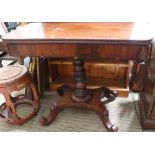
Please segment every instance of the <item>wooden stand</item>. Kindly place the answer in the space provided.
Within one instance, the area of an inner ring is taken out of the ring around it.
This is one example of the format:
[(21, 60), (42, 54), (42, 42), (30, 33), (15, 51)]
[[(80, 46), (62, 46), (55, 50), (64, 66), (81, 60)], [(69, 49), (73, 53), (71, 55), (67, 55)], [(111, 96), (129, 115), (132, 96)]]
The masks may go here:
[(62, 96), (61, 98), (56, 105), (52, 105), (51, 107), (51, 111), (48, 117), (49, 118), (41, 117), (40, 120), (41, 124), (44, 125), (48, 125), (53, 122), (53, 121), (60, 111), (64, 109), (65, 108), (77, 108), (91, 110), (95, 111), (100, 117), (103, 123), (103, 124), (108, 131), (116, 131), (118, 130), (117, 126), (112, 124), (109, 119), (108, 111), (105, 106), (103, 102), (102, 104), (101, 98), (106, 97), (108, 102), (114, 100), (117, 95), (117, 93), (116, 91), (112, 91), (105, 87), (102, 87), (97, 89), (91, 90), (86, 88), (86, 78), (85, 74), (84, 61), (80, 59), (76, 58), (75, 57), (74, 64), (74, 73), (75, 85), (76, 87), (74, 92), (74, 88), (68, 87), (70, 86), (65, 86), (61, 88), (58, 89), (58, 93)]
[[(30, 74), (27, 71), (26, 67), (19, 65), (13, 65), (11, 66), (7, 66), (0, 69), (0, 93), (3, 94), (6, 100), (6, 102), (1, 105), (0, 108), (0, 117), (5, 118), (5, 120), (9, 123), (17, 125), (21, 125), (29, 120), (37, 113), (39, 105), (39, 100), (35, 87), (32, 82)], [(17, 106), (22, 105), (20, 104), (25, 104), (33, 106), (33, 111), (25, 117), (20, 117), (17, 113), (17, 109), (16, 111)], [(13, 97), (11, 96), (11, 92), (20, 90), (26, 87), (27, 87), (29, 91), (27, 91), (28, 93), (26, 94), (16, 96), (18, 97)], [(31, 95), (30, 93), (31, 91)]]

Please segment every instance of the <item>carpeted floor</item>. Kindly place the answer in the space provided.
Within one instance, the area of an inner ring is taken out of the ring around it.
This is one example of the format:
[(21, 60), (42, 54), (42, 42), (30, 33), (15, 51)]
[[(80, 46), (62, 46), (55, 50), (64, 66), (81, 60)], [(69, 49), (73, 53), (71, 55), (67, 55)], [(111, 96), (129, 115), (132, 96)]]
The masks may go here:
[[(80, 132), (101, 132), (106, 131), (99, 117), (94, 112), (90, 111), (81, 110), (75, 109), (66, 109), (59, 114), (56, 119), (51, 125), (47, 126), (41, 126), (39, 122), (39, 118), (43, 115), (47, 116), (49, 111), (49, 106), (53, 103), (57, 101), (59, 97), (54, 93), (46, 93), (44, 97), (45, 98), (41, 100), (40, 104), (40, 108), (37, 117), (36, 115), (33, 119), (21, 126), (11, 125), (6, 123), (2, 120), (0, 120), (0, 131), (12, 131), (10, 132), (17, 131), (26, 132), (30, 131), (43, 132), (58, 131), (65, 132), (69, 131)], [(114, 101), (106, 105), (109, 111), (111, 121), (116, 124), (118, 125), (119, 129), (120, 132), (127, 131), (131, 132), (135, 132), (142, 131), (136, 112), (135, 108), (135, 104), (137, 108), (137, 105), (138, 95), (136, 94), (130, 94), (128, 98), (118, 98)], [(21, 115), (25, 115), (31, 110), (30, 107), (24, 105), (19, 107), (19, 112)], [(1, 103), (2, 101), (2, 97), (0, 97)]]

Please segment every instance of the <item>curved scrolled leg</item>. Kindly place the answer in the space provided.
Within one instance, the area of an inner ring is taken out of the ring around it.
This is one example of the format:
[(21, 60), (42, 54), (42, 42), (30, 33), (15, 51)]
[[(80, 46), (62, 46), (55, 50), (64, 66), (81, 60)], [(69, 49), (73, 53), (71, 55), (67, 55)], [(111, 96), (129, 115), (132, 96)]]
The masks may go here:
[(47, 117), (47, 118), (43, 116), (40, 118), (40, 121), (41, 125), (46, 126), (47, 126), (53, 122), (57, 116), (60, 111), (61, 110), (57, 110), (56, 107), (57, 106), (52, 105), (50, 109), (50, 112), (48, 116)]
[(101, 105), (100, 103), (100, 107), (97, 103), (97, 105), (92, 105), (89, 109), (95, 112), (96, 112), (97, 116), (98, 114), (104, 126), (107, 130), (107, 131), (114, 132), (118, 131), (118, 127), (114, 124), (112, 124), (109, 118), (109, 113), (105, 106), (106, 105)]
[(45, 126), (48, 125), (54, 121), (56, 117), (59, 113), (61, 111), (66, 108), (76, 108), (80, 109), (91, 110), (95, 112), (99, 115), (102, 121), (105, 128), (109, 131), (113, 132), (118, 130), (117, 126), (111, 123), (109, 119), (109, 115), (105, 105), (101, 103), (101, 94), (103, 91), (104, 90), (106, 96), (108, 97), (112, 96), (114, 100), (115, 96), (116, 98), (116, 93), (112, 91), (109, 89), (105, 89), (101, 88), (93, 90), (91, 91), (92, 95), (93, 95), (91, 99), (86, 102), (78, 102), (74, 101), (71, 97), (72, 91), (73, 93), (73, 88), (68, 86), (64, 86), (66, 87), (63, 87), (64, 91), (64, 93), (57, 103), (57, 104), (52, 105), (50, 111), (49, 115), (46, 117), (44, 117), (44, 116), (40, 118), (40, 123)]
[(103, 115), (99, 115), (102, 122), (104, 126), (107, 130), (108, 131), (113, 132), (117, 132), (118, 131), (118, 127), (114, 124), (113, 125), (109, 119), (109, 116), (105, 116), (103, 113)]

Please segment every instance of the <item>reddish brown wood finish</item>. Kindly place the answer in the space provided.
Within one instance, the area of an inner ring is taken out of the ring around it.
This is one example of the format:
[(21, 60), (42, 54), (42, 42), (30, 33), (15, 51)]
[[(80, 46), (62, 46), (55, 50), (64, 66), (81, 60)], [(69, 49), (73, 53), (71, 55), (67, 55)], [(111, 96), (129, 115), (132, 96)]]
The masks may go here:
[(10, 55), (33, 56), (37, 56), (60, 57), (64, 58), (69, 57), (75, 57), (92, 58), (96, 59), (101, 58), (111, 59), (126, 60), (143, 60), (148, 58), (148, 50), (150, 43), (152, 39), (152, 33), (150, 33), (149, 24), (143, 24), (139, 25), (135, 23), (31, 23), (3, 36), (3, 40), (7, 47), (8, 51)]
[[(39, 100), (35, 87), (31, 81), (31, 77), (29, 73), (27, 73), (13, 81), (5, 83), (1, 83), (0, 86), (0, 94), (1, 92), (4, 96), (6, 100), (6, 102), (1, 105), (0, 108), (0, 117), (5, 118), (8, 123), (17, 125), (21, 125), (29, 120), (37, 113), (39, 104)], [(21, 117), (17, 114), (16, 107), (22, 104), (27, 104), (33, 106), (33, 110), (30, 114), (25, 117)], [(32, 97), (31, 99), (31, 95), (27, 94), (21, 95), (16, 96), (18, 97), (13, 97), (11, 96), (11, 92), (16, 91), (23, 89), (24, 86), (28, 86), (26, 87), (29, 88), (32, 93)]]
[[(148, 24), (138, 26), (136, 23), (32, 23), (2, 37), (5, 44), (10, 55), (21, 56), (42, 56), (56, 58), (72, 58), (76, 57), (82, 59), (103, 59), (115, 61), (127, 61), (132, 60), (137, 63), (143, 61), (148, 61), (150, 57), (151, 52), (150, 48), (152, 39), (152, 33), (149, 32)], [(81, 102), (76, 103), (73, 101), (68, 103), (65, 107), (78, 107), (86, 109), (90, 109), (96, 111), (98, 113), (100, 109), (96, 110), (96, 108), (94, 105), (90, 108), (89, 105)], [(58, 113), (57, 108), (54, 110), (54, 114), (50, 114), (47, 120), (44, 118), (40, 121), (44, 124), (49, 124)], [(108, 125), (109, 119), (103, 113), (104, 121), (104, 125), (108, 131), (115, 131), (118, 130), (111, 125)], [(98, 92), (89, 102), (95, 104), (99, 105), (99, 100)], [(104, 91), (108, 90), (108, 96), (114, 93), (106, 88), (104, 88)], [(62, 100), (60, 104), (60, 109), (64, 107)], [(64, 94), (63, 100), (69, 101)], [(104, 109), (102, 112), (104, 113)]]
[(123, 43), (122, 46), (119, 42), (115, 45), (116, 44), (108, 44), (104, 43), (98, 44), (85, 44), (65, 43), (67, 44), (61, 43), (26, 43), (26, 40), (25, 43), (6, 43), (7, 48), (10, 55), (14, 55), (15, 56), (19, 55), (24, 56), (41, 56), (57, 58), (66, 58), (81, 57), (87, 59), (102, 59), (121, 60), (119, 61), (126, 60), (135, 60), (140, 61), (144, 60), (148, 58), (149, 44), (139, 45), (128, 44), (128, 43), (124, 45)]
[(109, 119), (109, 116), (108, 111), (105, 106), (105, 102), (101, 102), (101, 97), (105, 97), (104, 93), (102, 92), (106, 92), (104, 87), (92, 90), (87, 90), (90, 91), (91, 91), (92, 98), (86, 102), (77, 102), (71, 99), (72, 92), (74, 91), (74, 88), (72, 88), (68, 86), (64, 86), (60, 89), (63, 89), (64, 93), (61, 98), (57, 103), (57, 104), (51, 106), (50, 111), (50, 113), (47, 118), (45, 117), (41, 117), (40, 120), (41, 124), (44, 125), (48, 125), (53, 122), (56, 117), (60, 111), (64, 110), (66, 108), (76, 108), (80, 109), (91, 110), (95, 112), (99, 115), (103, 124), (107, 130), (112, 132), (118, 130), (117, 126), (111, 123)]
[(63, 23), (59, 22), (61, 23), (32, 23), (22, 27), (19, 29), (15, 31), (10, 33), (3, 37), (5, 40), (9, 41), (13, 40), (18, 42), (19, 40), (21, 41), (25, 40), (30, 41), (49, 41), (65, 41), (74, 40), (79, 41), (83, 40), (88, 41), (98, 41), (100, 40), (105, 42), (106, 41), (112, 41), (116, 42), (116, 40), (119, 41), (123, 42), (138, 41), (143, 42), (150, 41), (152, 36), (152, 32), (150, 30), (150, 25), (146, 23), (131, 23), (127, 22), (121, 23), (122, 22), (109, 23), (103, 22), (97, 23), (93, 22), (77, 23)]

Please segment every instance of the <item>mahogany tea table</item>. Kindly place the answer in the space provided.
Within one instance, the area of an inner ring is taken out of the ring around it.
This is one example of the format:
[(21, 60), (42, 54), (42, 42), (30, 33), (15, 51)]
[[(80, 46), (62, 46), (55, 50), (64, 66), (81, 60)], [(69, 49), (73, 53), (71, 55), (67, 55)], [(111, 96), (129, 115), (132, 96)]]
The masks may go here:
[(150, 32), (147, 24), (139, 25), (136, 23), (127, 23), (122, 23), (31, 23), (2, 37), (3, 41), (6, 47), (9, 54), (15, 56), (25, 56), (38, 57), (42, 56), (46, 57), (55, 58), (67, 59), (69, 58), (73, 60), (74, 70), (74, 76), (75, 86), (67, 85), (58, 88), (58, 93), (61, 97), (59, 101), (54, 105), (51, 106), (50, 113), (48, 117), (41, 117), (40, 121), (42, 125), (48, 125), (53, 122), (53, 121), (60, 111), (66, 108), (77, 108), (91, 110), (96, 112), (100, 117), (102, 121), (105, 128), (109, 131), (116, 131), (118, 130), (117, 126), (111, 123), (109, 119), (109, 115), (105, 103), (106, 103), (115, 99), (118, 93), (105, 87), (101, 87), (96, 89), (91, 89), (87, 88), (87, 82), (85, 70), (84, 65), (84, 61), (91, 60), (103, 60), (103, 63), (111, 62), (115, 65), (123, 62), (127, 63), (132, 60), (132, 64), (134, 64), (132, 68), (133, 72), (132, 79), (133, 79), (132, 83), (134, 83), (134, 77), (138, 75), (137, 72), (138, 72), (137, 67), (138, 66), (145, 62), (149, 62), (151, 51), (152, 34)]

